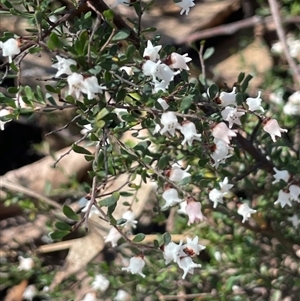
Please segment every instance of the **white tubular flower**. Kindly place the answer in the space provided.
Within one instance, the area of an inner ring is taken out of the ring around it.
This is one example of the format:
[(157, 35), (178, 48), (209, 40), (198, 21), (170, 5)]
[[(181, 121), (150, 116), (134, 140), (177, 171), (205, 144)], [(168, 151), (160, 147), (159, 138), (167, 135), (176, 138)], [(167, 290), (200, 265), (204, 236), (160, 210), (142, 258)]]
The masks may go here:
[(233, 124), (241, 125), (241, 122), (239, 118), (245, 114), (244, 112), (238, 112), (236, 108), (232, 108), (228, 106), (227, 106), (221, 113), (223, 120), (228, 121), (229, 123), (229, 128), (232, 128)]
[(257, 210), (255, 210), (251, 209), (247, 203), (244, 203), (240, 205), (237, 212), (239, 212), (237, 213), (243, 216), (243, 218), (242, 223), (243, 223), (249, 219), (253, 213), (257, 212)]
[(117, 294), (114, 298), (113, 300), (116, 301), (126, 301), (131, 300), (130, 296), (126, 291), (122, 290), (118, 290), (117, 293)]
[(34, 261), (29, 257), (30, 258), (25, 258), (21, 256), (19, 256), (18, 259), (19, 259), (19, 263), (18, 270), (22, 270), (27, 271), (32, 270), (32, 269), (34, 266)]
[(187, 215), (186, 209), (187, 205), (187, 203), (188, 202), (184, 201), (179, 204), (180, 206), (180, 207), (177, 211), (178, 214), (182, 214)]
[(224, 194), (219, 190), (215, 188), (213, 189), (209, 192), (209, 199), (214, 203), (213, 208), (216, 208), (218, 204), (218, 203), (223, 204), (224, 200), (223, 202), (223, 196)]
[(169, 106), (165, 99), (161, 98), (158, 98), (157, 101), (159, 103), (163, 110), (166, 110), (170, 107)]
[(278, 198), (274, 203), (275, 205), (280, 204), (283, 209), (286, 205), (287, 205), (291, 207), (292, 206), (291, 201), (290, 202), (291, 197), (290, 193), (288, 193), (282, 190), (280, 190), (279, 193)]
[(133, 227), (131, 228), (136, 228), (137, 220), (135, 220), (135, 215), (133, 211), (129, 210), (125, 212), (124, 212), (122, 216), (122, 218), (128, 220), (122, 225), (124, 226)]
[(189, 170), (190, 166), (189, 166), (184, 170), (181, 169), (181, 165), (180, 167), (177, 163), (174, 163), (170, 171), (170, 175), (169, 179), (172, 181), (177, 182), (179, 182), (185, 178), (190, 177), (191, 175), (191, 174), (187, 172)]
[[(10, 114), (10, 111), (6, 109), (2, 109), (1, 111), (0, 109), (0, 118)], [(3, 131), (5, 127), (5, 125), (6, 123), (11, 121), (11, 119), (6, 121), (1, 121), (0, 119), (0, 130), (2, 130)]]
[(193, 7), (195, 5), (194, 1), (196, 0), (183, 0), (180, 2), (174, 3), (181, 8), (183, 9), (181, 11), (180, 14), (181, 15), (185, 13), (187, 15), (188, 15), (190, 11), (190, 7)]
[(160, 91), (166, 92), (167, 87), (168, 89), (169, 83), (162, 80), (163, 81), (159, 81), (155, 80), (153, 89), (153, 93), (158, 93)]
[(236, 137), (238, 135), (232, 130), (230, 130), (224, 122), (220, 122), (222, 123), (218, 123), (212, 130), (212, 134), (214, 138), (216, 138), (220, 139), (224, 141), (228, 144), (230, 144), (230, 140), (232, 137)]
[(109, 243), (110, 242), (112, 246), (112, 247), (116, 247), (117, 245), (118, 240), (123, 236), (113, 227), (112, 227), (109, 232), (108, 235), (104, 237), (105, 241), (105, 243)]
[(193, 59), (187, 56), (189, 55), (186, 53), (182, 55), (179, 54), (175, 52), (172, 52), (170, 56), (170, 64), (168, 64), (170, 68), (178, 69), (183, 70), (189, 70), (189, 68), (187, 65), (187, 63), (191, 61)]
[[(153, 82), (155, 83), (158, 70), (158, 67), (161, 63), (161, 61), (156, 62), (156, 63), (150, 60), (148, 60), (143, 64), (142, 69), (142, 70), (145, 76), (152, 76)], [(169, 85), (169, 82), (168, 83)]]
[(168, 133), (172, 136), (176, 135), (175, 134), (175, 130), (181, 128), (181, 126), (178, 122), (178, 120), (174, 112), (170, 111), (168, 112), (166, 112), (161, 115), (161, 123), (163, 126), (163, 127), (160, 131), (160, 132), (162, 135), (166, 133), (166, 132), (170, 132)]
[(188, 256), (193, 257), (197, 255), (199, 255), (200, 251), (204, 250), (206, 247), (198, 243), (199, 238), (197, 236), (193, 238), (195, 239), (189, 239), (191, 238), (187, 237), (187, 243), (182, 246), (183, 252), (187, 254)]
[(161, 50), (162, 46), (163, 45), (154, 46), (150, 40), (148, 40), (147, 43), (147, 47), (145, 49), (143, 54), (143, 58), (148, 59), (149, 59), (154, 62), (160, 59), (159, 51)]
[(259, 91), (258, 94), (259, 95), (255, 98), (250, 98), (250, 97), (246, 99), (246, 102), (248, 106), (248, 108), (250, 111), (254, 111), (259, 110), (263, 112), (264, 112), (264, 110), (262, 106), (261, 105), (262, 100), (261, 97), (261, 91)]
[(187, 256), (188, 257), (183, 257), (178, 261), (178, 265), (182, 270), (183, 268), (184, 273), (182, 277), (182, 279), (186, 279), (185, 278), (188, 273), (193, 274), (194, 272), (194, 268), (200, 268), (201, 266), (201, 264), (198, 264), (194, 263), (191, 257)]
[(273, 176), (275, 179), (272, 183), (273, 184), (280, 182), (280, 180), (282, 180), (286, 182), (287, 183), (290, 177), (290, 175), (288, 171), (287, 170), (283, 170), (281, 171), (274, 167), (273, 169), (275, 173)]
[(131, 76), (135, 74), (134, 73), (132, 67), (124, 66), (122, 67), (120, 67), (119, 69), (120, 71), (124, 71), (128, 74), (127, 75)]
[(188, 226), (196, 222), (200, 222), (201, 221), (206, 220), (206, 218), (203, 214), (201, 210), (201, 203), (196, 201), (192, 198), (191, 197), (187, 199), (187, 204), (185, 209), (189, 219), (187, 224)]
[[(89, 213), (89, 217), (90, 217), (95, 214), (99, 215), (102, 213), (95, 207), (97, 206), (92, 205), (92, 206)], [(82, 212), (87, 212), (88, 209), (91, 201), (87, 201), (87, 202), (85, 206), (81, 211)]]
[(96, 93), (101, 93), (101, 95), (106, 88), (105, 86), (99, 85), (98, 80), (95, 76), (91, 76), (84, 79), (83, 86), (81, 92), (82, 92), (86, 94), (88, 99), (92, 99), (94, 98)]
[(168, 264), (172, 261), (177, 263), (180, 257), (180, 256), (185, 255), (182, 250), (182, 242), (181, 240), (179, 245), (173, 242), (171, 242), (163, 248), (163, 254), (165, 261), (166, 266)]
[(292, 217), (288, 217), (288, 221), (290, 221), (295, 229), (299, 229), (298, 228), (300, 224), (300, 220), (299, 218), (295, 213)]
[(130, 259), (130, 263), (128, 267), (123, 267), (122, 270), (128, 271), (132, 273), (133, 274), (137, 274), (141, 275), (144, 279), (145, 276), (142, 272), (143, 267), (145, 266), (145, 262), (143, 258), (139, 256), (135, 257), (131, 257)]
[(98, 290), (102, 292), (106, 291), (109, 286), (110, 283), (108, 279), (102, 275), (101, 274), (97, 274), (99, 275), (96, 275), (94, 281), (92, 283), (92, 287), (94, 290)]
[(189, 121), (184, 121), (180, 129), (181, 133), (184, 135), (184, 139), (181, 144), (184, 145), (187, 143), (190, 146), (192, 146), (193, 141), (196, 140), (201, 141), (201, 134), (197, 134), (196, 128), (194, 123)]
[(71, 59), (66, 59), (61, 57), (57, 55), (56, 54), (57, 63), (53, 64), (52, 67), (59, 70), (57, 72), (55, 76), (56, 77), (58, 77), (63, 74), (71, 75), (72, 73), (71, 69), (70, 68), (71, 65), (75, 65), (77, 64), (75, 60)]
[(223, 195), (226, 195), (229, 191), (234, 185), (232, 184), (228, 184), (228, 177), (225, 177), (223, 181), (221, 182), (219, 182), (220, 187), (221, 189), (221, 193), (222, 191)]
[(300, 187), (296, 185), (290, 185), (289, 189), (290, 195), (291, 200), (295, 201), (300, 202)]
[(215, 138), (214, 141), (215, 143), (212, 148), (213, 150), (213, 154), (212, 152), (211, 156), (214, 161), (213, 167), (218, 168), (219, 164), (224, 163), (226, 159), (232, 156), (233, 155), (229, 154), (229, 150), (232, 149), (232, 148), (228, 146), (228, 145), (225, 141), (221, 139)]
[(172, 206), (173, 206), (183, 201), (182, 199), (179, 199), (177, 190), (173, 188), (167, 187), (163, 194), (162, 193), (162, 197), (165, 201), (164, 207), (163, 205), (161, 208), (161, 210), (165, 210)]
[(35, 285), (28, 285), (24, 291), (22, 295), (22, 297), (25, 301), (26, 300), (32, 301), (35, 296), (37, 295), (37, 291)]
[(174, 72), (170, 67), (163, 63), (161, 65), (160, 63), (157, 67), (156, 77), (159, 79), (163, 80), (164, 82), (169, 83), (173, 80), (175, 75), (179, 74), (180, 71), (178, 71)]
[(93, 293), (90, 292), (86, 294), (83, 300), (80, 301), (97, 301), (98, 299), (96, 297), (96, 293), (93, 292)]
[(231, 106), (229, 105), (237, 106), (236, 99), (235, 101), (236, 91), (236, 87), (233, 87), (233, 88), (232, 92), (228, 93), (229, 92), (221, 92), (219, 97), (221, 101), (221, 105), (224, 107)]
[(72, 74), (68, 76), (67, 80), (69, 87), (68, 95), (76, 95), (74, 96), (78, 99), (80, 96), (82, 90), (85, 89), (84, 84), (84, 79), (82, 75), (77, 73), (72, 73)]
[(286, 132), (289, 130), (280, 128), (279, 124), (278, 124), (277, 120), (273, 119), (270, 119), (265, 122), (262, 123), (264, 123), (263, 130), (270, 134), (271, 138), (273, 142), (276, 142), (276, 138), (275, 136), (281, 137), (281, 132)]
[(12, 56), (20, 53), (19, 43), (16, 39), (12, 38), (11, 38), (4, 42), (1, 42), (0, 40), (0, 48), (2, 48), (2, 56), (4, 57), (8, 56), (9, 62), (10, 64), (12, 61)]

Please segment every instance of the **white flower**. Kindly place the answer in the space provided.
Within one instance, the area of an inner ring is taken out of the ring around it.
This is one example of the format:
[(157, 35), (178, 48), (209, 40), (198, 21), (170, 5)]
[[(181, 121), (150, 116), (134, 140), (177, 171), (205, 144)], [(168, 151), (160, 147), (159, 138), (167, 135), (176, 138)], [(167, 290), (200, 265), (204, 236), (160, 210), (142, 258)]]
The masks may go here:
[(2, 56), (8, 56), (9, 58), (9, 63), (13, 62), (12, 61), (12, 56), (20, 53), (20, 51), (19, 44), (17, 40), (13, 38), (11, 38), (4, 42), (1, 42), (0, 40), (0, 48), (2, 48)]
[(237, 212), (239, 212), (237, 213), (243, 216), (243, 218), (242, 223), (243, 223), (249, 219), (253, 213), (257, 212), (257, 210), (255, 210), (251, 209), (247, 203), (244, 203), (240, 205)]
[(290, 193), (288, 193), (282, 190), (279, 191), (278, 199), (274, 202), (275, 206), (276, 204), (280, 204), (282, 208), (286, 206), (286, 205), (291, 206), (292, 206), (290, 199), (291, 197)]
[(82, 301), (97, 301), (98, 299), (96, 297), (96, 293), (90, 293), (92, 292), (88, 293), (87, 293)]
[(185, 121), (182, 125), (180, 129), (181, 133), (184, 135), (184, 139), (181, 144), (183, 145), (187, 143), (190, 146), (192, 146), (193, 141), (196, 140), (201, 141), (201, 134), (197, 134), (196, 128), (194, 123), (189, 121)]
[(193, 59), (187, 56), (189, 55), (186, 53), (183, 55), (181, 55), (175, 52), (172, 52), (170, 56), (170, 60), (171, 64), (168, 64), (170, 68), (178, 69), (183, 70), (181, 69), (188, 70), (189, 70), (189, 68), (186, 63), (190, 62)]
[(230, 130), (224, 122), (220, 122), (222, 123), (218, 123), (212, 130), (212, 134), (214, 138), (222, 139), (224, 141), (228, 144), (230, 144), (230, 140), (232, 137), (236, 137), (237, 135), (234, 131)]
[(92, 287), (94, 290), (98, 290), (102, 292), (106, 291), (109, 286), (110, 283), (108, 279), (102, 275), (101, 274), (97, 274), (99, 275), (96, 275), (94, 281), (92, 283)]
[(160, 131), (160, 132), (162, 135), (166, 133), (166, 132), (170, 132), (168, 133), (172, 136), (176, 135), (175, 134), (175, 130), (181, 128), (181, 126), (178, 122), (178, 120), (174, 112), (170, 111), (168, 112), (166, 112), (161, 115), (161, 123), (163, 126), (163, 127)]
[(184, 270), (184, 275), (183, 273), (182, 279), (186, 279), (185, 278), (187, 274), (188, 273), (193, 274), (194, 272), (194, 268), (200, 268), (201, 266), (201, 264), (197, 264), (193, 262), (193, 261), (190, 256), (189, 258), (188, 256), (186, 257), (180, 258), (180, 260), (178, 262), (178, 266), (182, 269)]
[(232, 92), (228, 93), (229, 92), (221, 92), (219, 97), (221, 101), (221, 105), (224, 107), (232, 105), (235, 106), (237, 106), (236, 99), (235, 101), (236, 91), (236, 87), (233, 87), (233, 88)]
[[(90, 217), (95, 214), (99, 215), (102, 213), (95, 207), (97, 206), (93, 205), (92, 206), (89, 213), (89, 217)], [(83, 212), (87, 212), (88, 209), (91, 201), (87, 201), (85, 207), (80, 211)]]
[(215, 188), (213, 189), (209, 192), (209, 199), (214, 203), (213, 208), (216, 208), (218, 203), (224, 204), (223, 203), (223, 196), (224, 194), (219, 190)]
[(70, 68), (71, 65), (75, 65), (77, 64), (75, 60), (71, 59), (66, 59), (61, 57), (57, 55), (56, 54), (57, 63), (53, 64), (52, 67), (59, 70), (57, 72), (55, 76), (56, 77), (58, 77), (63, 74), (71, 75), (72, 73), (71, 69)]
[(177, 163), (174, 163), (172, 166), (170, 173), (170, 177), (169, 178), (170, 180), (175, 182), (179, 182), (185, 178), (190, 177), (191, 175), (191, 174), (187, 172), (189, 170), (190, 166), (189, 166), (184, 170), (181, 169), (181, 165), (180, 167)]
[(27, 271), (31, 270), (34, 266), (34, 261), (29, 257), (30, 258), (25, 258), (21, 256), (19, 256), (18, 259), (19, 259), (19, 263), (18, 270), (22, 270)]
[(119, 290), (118, 289), (117, 294), (114, 298), (113, 300), (116, 301), (127, 301), (131, 299), (129, 294), (125, 291), (123, 290)]
[(87, 133), (93, 130), (93, 128), (91, 124), (90, 123), (85, 125), (84, 125), (82, 130), (79, 132), (83, 135), (86, 135)]
[(225, 163), (225, 159), (226, 159), (232, 156), (232, 154), (229, 154), (229, 150), (233, 149), (232, 148), (228, 146), (228, 145), (225, 141), (221, 139), (215, 138), (214, 141), (215, 143), (212, 148), (213, 148), (213, 152), (211, 155), (211, 156), (214, 161), (213, 167), (218, 168), (219, 164), (224, 163)]
[(158, 52), (159, 52), (162, 47), (162, 45), (154, 46), (150, 40), (147, 41), (147, 46), (144, 51), (143, 56), (143, 58), (149, 59), (154, 62), (157, 60), (159, 60), (160, 56)]
[(162, 197), (165, 201), (164, 207), (163, 205), (161, 208), (161, 210), (165, 210), (174, 205), (183, 201), (182, 199), (179, 199), (177, 190), (173, 188), (167, 188), (162, 195)]
[(193, 257), (197, 255), (199, 255), (200, 251), (205, 249), (206, 247), (198, 243), (199, 238), (197, 236), (193, 238), (195, 239), (189, 239), (191, 238), (187, 237), (187, 243), (182, 246), (183, 252), (185, 252), (188, 256)]
[(142, 272), (143, 267), (145, 266), (145, 262), (143, 258), (138, 256), (136, 257), (131, 257), (130, 259), (130, 263), (128, 267), (123, 267), (122, 270), (128, 271), (132, 273), (133, 274), (138, 274), (142, 276), (144, 279), (145, 275)]
[[(293, 58), (297, 58), (299, 56), (300, 52), (300, 41), (292, 35), (288, 35), (288, 36), (286, 39), (286, 40), (290, 54)], [(280, 41), (278, 41), (272, 45), (271, 50), (272, 52), (280, 54), (283, 53), (283, 47)]]
[(300, 225), (300, 221), (299, 217), (295, 214), (291, 217), (288, 217), (288, 222), (289, 220), (292, 224), (294, 228), (298, 229), (299, 225)]
[(186, 15), (188, 15), (190, 10), (190, 7), (193, 7), (195, 5), (194, 0), (183, 0), (180, 2), (174, 3), (181, 8), (182, 8), (181, 12), (180, 13), (181, 15), (185, 12)]
[(229, 191), (234, 185), (232, 184), (228, 184), (228, 177), (225, 177), (223, 181), (221, 182), (219, 182), (220, 187), (221, 189), (221, 193), (222, 191), (223, 195), (226, 195)]
[(238, 119), (246, 113), (242, 112), (238, 112), (236, 108), (232, 108), (228, 106), (221, 112), (221, 113), (223, 120), (228, 121), (229, 123), (229, 128), (232, 128), (233, 124), (241, 125), (240, 119)]
[(72, 73), (72, 74), (68, 76), (67, 80), (69, 87), (68, 95), (75, 95), (76, 98), (79, 99), (81, 91), (84, 89), (85, 89), (84, 84), (84, 79), (82, 75), (77, 73)]
[(188, 226), (196, 222), (200, 222), (201, 221), (206, 220), (206, 218), (203, 214), (201, 210), (201, 203), (196, 201), (192, 198), (188, 198), (186, 207), (185, 209), (189, 219), (187, 224)]
[(261, 105), (262, 99), (260, 98), (261, 96), (261, 90), (260, 92), (259, 90), (258, 95), (256, 98), (250, 98), (250, 97), (246, 99), (246, 102), (250, 111), (254, 111), (259, 110), (263, 112), (264, 112), (264, 110), (262, 106)]
[(168, 87), (170, 83), (168, 82), (166, 82), (162, 80), (163, 81), (157, 81), (157, 80), (154, 82), (153, 93), (158, 93), (160, 91), (166, 92), (166, 90)]
[(158, 98), (157, 101), (159, 103), (163, 110), (166, 110), (170, 107), (169, 106), (165, 99), (161, 98)]
[(182, 202), (178, 205), (180, 205), (180, 207), (177, 211), (178, 214), (182, 214), (187, 215), (186, 209), (187, 205), (187, 202), (185, 201), (183, 202)]
[(273, 119), (270, 119), (266, 121), (262, 123), (264, 123), (263, 130), (270, 134), (273, 141), (274, 142), (276, 142), (276, 138), (275, 136), (281, 137), (281, 132), (285, 132), (289, 131), (286, 129), (282, 129), (278, 124), (277, 120)]
[(291, 200), (295, 201), (300, 202), (299, 196), (300, 194), (300, 187), (296, 185), (290, 185), (289, 189), (290, 195)]
[(296, 115), (300, 116), (300, 91), (296, 91), (288, 98), (288, 102), (284, 105), (283, 110), (285, 114), (290, 115)]
[(137, 220), (135, 220), (135, 215), (133, 211), (129, 210), (127, 210), (127, 211), (123, 213), (122, 218), (127, 220), (126, 221), (123, 225), (124, 226), (133, 227), (131, 228), (136, 228)]
[(9, 112), (7, 109), (4, 109), (0, 110), (0, 130), (4, 131), (2, 130), (4, 130), (4, 126), (6, 123), (11, 121), (11, 119), (6, 121), (1, 121), (1, 117), (3, 117), (10, 114), (10, 110)]
[(171, 261), (176, 262), (178, 262), (180, 256), (185, 255), (182, 250), (182, 242), (181, 240), (179, 245), (173, 242), (170, 242), (168, 245), (164, 246), (163, 252), (164, 260), (165, 258), (165, 263), (166, 265), (170, 263)]
[(22, 295), (22, 298), (26, 300), (32, 301), (35, 296), (37, 295), (37, 291), (35, 285), (28, 285)]
[(169, 83), (175, 78), (173, 77), (181, 72), (179, 71), (174, 72), (170, 67), (163, 63), (162, 64), (158, 64), (157, 67), (156, 77), (159, 79), (163, 80), (164, 82)]
[(128, 74), (127, 75), (131, 76), (135, 74), (134, 73), (132, 67), (122, 66), (124, 67), (120, 67), (119, 70), (124, 71)]
[[(150, 60), (148, 60), (143, 64), (142, 69), (142, 70), (145, 76), (152, 76), (153, 82), (157, 81), (156, 80), (156, 76), (158, 71), (158, 65), (161, 64), (161, 61), (156, 62), (156, 63)], [(168, 83), (169, 85), (169, 82)]]
[(105, 241), (105, 243), (106, 243), (110, 242), (112, 246), (112, 247), (116, 247), (117, 245), (118, 240), (123, 236), (113, 227), (112, 227), (109, 232), (108, 235), (104, 237)]
[(276, 179), (271, 183), (273, 184), (277, 183), (281, 180), (285, 181), (287, 183), (290, 177), (290, 175), (288, 171), (287, 170), (283, 170), (281, 171), (274, 167), (273, 169), (275, 172), (276, 173), (272, 176)]
[(91, 76), (84, 79), (82, 90), (80, 91), (86, 94), (88, 99), (92, 99), (94, 98), (96, 93), (102, 93), (106, 88), (105, 86), (99, 85), (98, 80), (95, 76)]

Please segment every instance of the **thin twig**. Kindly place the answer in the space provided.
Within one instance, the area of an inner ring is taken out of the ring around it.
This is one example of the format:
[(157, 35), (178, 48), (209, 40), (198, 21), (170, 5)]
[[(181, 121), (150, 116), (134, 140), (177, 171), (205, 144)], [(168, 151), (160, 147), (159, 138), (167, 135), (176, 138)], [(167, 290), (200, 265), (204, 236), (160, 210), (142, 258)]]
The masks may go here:
[(199, 55), (199, 59), (200, 61), (202, 74), (204, 79), (205, 89), (206, 91), (208, 84), (207, 86), (206, 72), (204, 60), (203, 53), (204, 55), (204, 44), (202, 41), (200, 44)]
[(279, 11), (278, 4), (276, 0), (268, 0), (272, 15), (274, 19), (277, 34), (281, 44), (282, 45), (284, 54), (289, 65), (291, 69), (292, 69), (294, 82), (297, 87), (300, 88), (300, 71), (297, 66), (290, 54), (286, 40), (284, 31), (282, 25), (281, 17)]
[(65, 125), (62, 127), (58, 129), (53, 130), (48, 133), (45, 134), (45, 136), (48, 136), (54, 133), (61, 131), (65, 129), (73, 122), (77, 120), (77, 119), (81, 117), (81, 115), (76, 115), (74, 118)]

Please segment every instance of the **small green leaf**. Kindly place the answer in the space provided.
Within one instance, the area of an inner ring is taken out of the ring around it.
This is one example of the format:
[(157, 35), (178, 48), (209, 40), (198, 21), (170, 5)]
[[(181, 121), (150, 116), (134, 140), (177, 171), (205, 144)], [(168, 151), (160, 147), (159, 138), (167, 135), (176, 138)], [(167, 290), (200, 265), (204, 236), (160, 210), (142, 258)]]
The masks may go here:
[(19, 89), (15, 87), (10, 87), (7, 89), (8, 93), (13, 94), (17, 94), (19, 91)]
[(47, 45), (51, 50), (55, 50), (57, 48), (62, 48), (62, 46), (63, 46), (61, 41), (58, 36), (55, 32), (52, 32), (49, 37), (49, 41), (48, 39)]
[(73, 144), (72, 148), (74, 152), (87, 155), (92, 155), (92, 153), (88, 150), (76, 144)]
[(64, 205), (63, 208), (63, 212), (65, 215), (66, 216), (70, 219), (73, 220), (77, 221), (81, 218), (73, 211), (73, 209), (66, 205)]
[(193, 97), (194, 97), (193, 95), (189, 95), (185, 97), (184, 97), (181, 102), (180, 106), (179, 111), (183, 111), (190, 108), (191, 105), (193, 101)]
[(241, 85), (241, 89), (243, 93), (244, 92), (247, 90), (250, 80), (254, 77), (251, 75), (249, 73), (243, 81)]
[(158, 249), (160, 246), (158, 240), (155, 239), (153, 242), (154, 247)]
[(133, 196), (133, 193), (130, 193), (126, 191), (121, 191), (120, 194), (120, 196), (124, 197), (128, 197)]
[(118, 200), (120, 196), (120, 193), (118, 192), (114, 192), (112, 195), (98, 202), (99, 205), (101, 206), (105, 206), (110, 207), (114, 205), (115, 205)]
[(110, 113), (107, 108), (103, 108), (97, 115), (96, 118), (96, 122), (101, 120)]
[(109, 10), (105, 10), (103, 13), (103, 16), (105, 20), (109, 25), (110, 27), (115, 28), (115, 26), (113, 22), (114, 17), (114, 13), (113, 10), (107, 9)]
[(128, 30), (120, 30), (120, 32), (119, 30), (113, 38), (112, 37), (112, 42), (121, 41), (119, 40), (124, 40), (129, 37), (130, 34)]
[(205, 60), (211, 57), (215, 51), (214, 47), (209, 47), (211, 48), (207, 48), (203, 56), (204, 61)]
[(58, 92), (54, 87), (50, 85), (46, 85), (45, 87), (48, 92), (49, 90), (49, 92), (57, 94)]
[(242, 72), (238, 75), (238, 83), (241, 83), (244, 79), (245, 78), (245, 74), (246, 73)]
[(132, 240), (134, 242), (140, 242), (144, 240), (145, 238), (145, 234), (141, 233), (137, 234)]
[(56, 232), (52, 232), (50, 235), (50, 237), (54, 240), (59, 240), (61, 239), (70, 233), (70, 231), (54, 231)]
[(217, 85), (216, 84), (212, 84), (208, 89), (208, 94), (209, 92), (210, 99), (214, 99), (218, 94), (219, 93), (219, 89)]
[(171, 238), (172, 239), (170, 234), (167, 232), (166, 231), (163, 235), (163, 239), (164, 245), (167, 245), (171, 242)]
[(69, 224), (62, 222), (58, 221), (60, 222), (56, 222), (55, 225), (55, 226), (58, 230), (62, 230), (67, 231), (72, 230), (72, 226), (69, 225)]

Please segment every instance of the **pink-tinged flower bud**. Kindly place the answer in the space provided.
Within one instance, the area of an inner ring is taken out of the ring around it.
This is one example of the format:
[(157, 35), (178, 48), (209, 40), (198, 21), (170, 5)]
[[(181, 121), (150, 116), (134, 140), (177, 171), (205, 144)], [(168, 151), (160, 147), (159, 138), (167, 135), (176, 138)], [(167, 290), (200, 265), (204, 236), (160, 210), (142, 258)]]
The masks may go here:
[(214, 138), (222, 139), (224, 141), (228, 144), (230, 144), (230, 140), (232, 137), (236, 137), (238, 135), (232, 130), (230, 130), (224, 122), (221, 122), (214, 126), (212, 130), (212, 134)]
[(202, 213), (201, 208), (201, 203), (196, 201), (191, 197), (190, 196), (187, 200), (186, 212), (189, 218), (188, 222), (188, 226), (196, 222), (199, 222), (207, 219), (206, 218)]
[(281, 137), (281, 132), (286, 132), (289, 130), (280, 128), (279, 124), (278, 124), (277, 120), (273, 119), (266, 118), (263, 122), (264, 126), (263, 125), (263, 130), (270, 134), (273, 141), (274, 142), (276, 142), (276, 138), (275, 136)]

